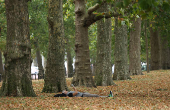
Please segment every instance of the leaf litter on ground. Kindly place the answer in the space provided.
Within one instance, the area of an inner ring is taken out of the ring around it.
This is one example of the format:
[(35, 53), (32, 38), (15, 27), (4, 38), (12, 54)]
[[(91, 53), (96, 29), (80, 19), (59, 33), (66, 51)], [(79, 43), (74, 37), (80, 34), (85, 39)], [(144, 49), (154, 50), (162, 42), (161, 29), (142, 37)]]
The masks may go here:
[[(84, 110), (136, 110), (159, 110), (157, 109), (165, 110), (169, 110), (170, 108), (170, 70), (159, 70), (157, 71), (152, 71), (149, 73), (144, 72), (143, 71), (144, 75), (139, 75), (131, 76), (132, 80), (120, 80), (114, 81), (117, 85), (118, 86), (111, 85), (113, 86), (99, 86), (96, 88), (81, 87), (77, 87), (77, 90), (81, 92), (88, 92), (93, 94), (97, 94), (103, 96), (108, 96), (110, 89), (113, 93), (114, 97), (112, 98), (90, 97), (62, 97), (56, 98), (58, 97), (52, 97), (57, 93), (43, 93), (41, 92), (43, 88), (44, 82), (43, 80), (32, 80), (34, 90), (37, 95), (37, 97), (0, 97), (0, 110), (11, 110), (16, 109), (23, 110), (48, 110)], [(66, 80), (68, 86), (71, 91), (74, 88), (70, 87), (71, 82), (71, 78), (67, 78)], [(0, 82), (0, 87), (2, 86), (2, 82)]]

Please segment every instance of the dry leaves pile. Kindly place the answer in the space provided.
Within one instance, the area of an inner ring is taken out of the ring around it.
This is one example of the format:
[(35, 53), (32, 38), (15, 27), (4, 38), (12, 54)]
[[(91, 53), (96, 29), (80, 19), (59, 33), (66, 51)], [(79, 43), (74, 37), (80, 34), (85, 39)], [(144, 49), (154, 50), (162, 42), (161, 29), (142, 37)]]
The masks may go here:
[[(65, 98), (61, 97), (60, 98), (52, 97), (56, 94), (52, 93), (41, 93), (41, 91), (43, 87), (43, 80), (33, 80), (33, 86), (35, 91), (37, 95), (37, 97), (1, 97), (0, 100), (0, 110), (5, 110), (9, 109), (11, 110), (15, 109), (24, 110), (22, 109), (28, 110), (32, 110), (36, 109), (43, 110), (47, 109), (56, 110), (113, 110), (111, 109), (118, 110), (170, 110), (170, 70), (161, 70), (157, 71), (152, 71), (149, 73), (144, 72), (144, 75), (132, 76), (132, 80), (120, 81), (113, 81), (119, 86), (111, 86), (103, 87), (99, 86), (96, 88), (89, 88), (77, 87), (77, 90), (101, 95), (108, 95), (111, 89), (115, 97), (111, 98), (98, 98), (92, 97), (88, 98), (84, 97), (72, 97), (74, 98), (69, 97)], [(70, 88), (71, 81), (68, 77), (67, 81), (68, 87), (72, 90), (71, 86)], [(0, 86), (3, 85), (1, 81)]]

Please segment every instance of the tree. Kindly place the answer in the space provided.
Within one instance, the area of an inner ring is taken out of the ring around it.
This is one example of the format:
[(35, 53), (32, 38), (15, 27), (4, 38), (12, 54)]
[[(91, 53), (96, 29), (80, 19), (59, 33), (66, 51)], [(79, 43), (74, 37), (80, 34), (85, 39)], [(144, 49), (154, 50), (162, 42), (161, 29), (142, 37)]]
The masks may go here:
[(73, 64), (73, 59), (71, 55), (71, 48), (70, 43), (68, 38), (67, 40), (67, 49), (66, 47), (67, 55), (67, 66), (68, 72), (67, 70), (68, 76), (68, 77), (72, 77), (74, 73), (73, 72), (73, 67), (72, 62)]
[(161, 59), (160, 52), (161, 54), (160, 47), (160, 38), (159, 34), (158, 29), (153, 29), (151, 26), (150, 31), (151, 42), (150, 40), (151, 44), (151, 70), (159, 70), (161, 67)]
[(76, 27), (75, 48), (76, 55), (75, 68), (75, 74), (73, 78), (72, 83), (76, 86), (82, 86), (91, 87), (95, 87), (95, 85), (92, 77), (92, 73), (90, 68), (90, 64), (89, 47), (88, 29), (88, 28), (90, 25), (99, 20), (103, 18), (109, 18), (111, 17), (121, 15), (118, 13), (114, 13), (116, 12), (110, 13), (108, 12), (103, 14), (93, 13), (103, 5), (105, 1), (100, 3), (98, 3), (92, 7), (89, 8), (86, 13), (85, 0), (75, 0), (75, 23)]
[(43, 79), (44, 71), (44, 69), (42, 65), (42, 58), (40, 52), (39, 44), (38, 43), (38, 39), (36, 37), (36, 41), (34, 43), (36, 50), (36, 55), (38, 64), (39, 74), (38, 72), (39, 78), (37, 79)]
[[(41, 54), (37, 56), (39, 56), (44, 55), (42, 56), (47, 57), (47, 53), (48, 47), (47, 49), (48, 45), (47, 47), (48, 41), (48, 25), (46, 17), (47, 15), (47, 5), (46, 0), (42, 1), (43, 0), (38, 0), (34, 1), (31, 1), (29, 4), (29, 9), (30, 17), (29, 15), (30, 23), (30, 28), (31, 38), (32, 50), (31, 54), (32, 52), (32, 56), (34, 59), (37, 55), (35, 54)], [(40, 66), (39, 69), (39, 74), (42, 74), (43, 72), (42, 63), (38, 61), (42, 61), (38, 59), (41, 57), (37, 58), (38, 62), (38, 66)]]
[(168, 69), (168, 61), (169, 53), (168, 42), (168, 38), (165, 34), (165, 36), (162, 36), (160, 41), (161, 41), (160, 45), (161, 43), (161, 65), (162, 69)]
[(148, 42), (147, 29), (147, 21), (145, 21), (145, 35), (146, 49), (146, 56), (147, 68), (147, 72), (148, 74), (150, 70), (149, 63), (149, 49)]
[(65, 48), (67, 55), (66, 53), (67, 63), (67, 71), (68, 77), (72, 77), (74, 73), (73, 72), (73, 60), (74, 54), (75, 56), (73, 49), (74, 51), (75, 31), (74, 16), (74, 4), (73, 6), (72, 1), (68, 0), (64, 3), (63, 7), (64, 23), (64, 27), (65, 41), (66, 43)]
[[(138, 0), (136, 1), (131, 1), (133, 2), (132, 5), (130, 0), (119, 1), (121, 2), (116, 3), (116, 6), (118, 6), (117, 10), (120, 10), (116, 12), (115, 11), (113, 12), (110, 11), (105, 13), (95, 13), (95, 11), (99, 9), (106, 1), (110, 2), (114, 4), (115, 2), (116, 1), (108, 0), (98, 0), (98, 3), (86, 11), (86, 5), (85, 0), (76, 0), (74, 1), (75, 5), (75, 23), (76, 27), (75, 48), (76, 55), (75, 68), (75, 75), (72, 81), (72, 83), (76, 86), (82, 86), (93, 87), (95, 86), (94, 83), (91, 73), (90, 66), (89, 47), (88, 31), (88, 27), (92, 24), (99, 20), (103, 18), (107, 18), (120, 16), (123, 15), (129, 11), (129, 10), (132, 11), (132, 12), (136, 10), (138, 12), (139, 10), (135, 8), (138, 7), (138, 4), (140, 5), (142, 9), (148, 11), (156, 7), (152, 7), (155, 5), (160, 4), (155, 1), (151, 0), (145, 1), (147, 0), (141, 0), (138, 2)], [(135, 2), (135, 6), (134, 10), (130, 10), (133, 6), (133, 5)], [(125, 74), (127, 74), (127, 70), (126, 68)], [(153, 3), (154, 5), (151, 4)]]
[(49, 0), (48, 5), (49, 3), (48, 12), (48, 16), (47, 18), (49, 26), (49, 42), (48, 49), (47, 62), (45, 76), (44, 82), (45, 81), (43, 90), (41, 91), (46, 92), (60, 92), (63, 90), (67, 90), (65, 75), (64, 61), (64, 38), (63, 15), (62, 0)]
[(118, 24), (118, 18), (115, 18), (115, 49), (114, 51), (115, 63), (114, 63), (115, 65), (113, 77), (113, 80), (123, 80), (130, 79), (129, 75), (128, 62), (127, 45), (128, 47), (127, 42), (127, 38), (128, 40), (127, 33), (127, 25), (122, 22), (122, 24)]
[(5, 73), (3, 83), (0, 91), (0, 95), (3, 96), (36, 96), (32, 87), (31, 74), (30, 76), (31, 70), (31, 48), (30, 44), (29, 25), (28, 5), (28, 3), (27, 5), (28, 0), (14, 0), (16, 1), (10, 0), (5, 0), (6, 7), (7, 27), (7, 38), (6, 51), (4, 52), (5, 60)]
[[(111, 18), (107, 19), (103, 19), (97, 22), (97, 34), (98, 32), (97, 39), (97, 56), (96, 63), (95, 80), (95, 84), (98, 86), (105, 86), (112, 85), (114, 84), (112, 78), (111, 55), (111, 30), (112, 32), (111, 25)], [(107, 3), (106, 2), (103, 6), (98, 9), (98, 12), (107, 12), (109, 8), (109, 4)]]
[(141, 67), (141, 61), (140, 57), (141, 47), (140, 39), (141, 33), (141, 18), (134, 18), (133, 20), (132, 27), (130, 32), (130, 36), (129, 51), (129, 69), (130, 75), (140, 75), (142, 74)]

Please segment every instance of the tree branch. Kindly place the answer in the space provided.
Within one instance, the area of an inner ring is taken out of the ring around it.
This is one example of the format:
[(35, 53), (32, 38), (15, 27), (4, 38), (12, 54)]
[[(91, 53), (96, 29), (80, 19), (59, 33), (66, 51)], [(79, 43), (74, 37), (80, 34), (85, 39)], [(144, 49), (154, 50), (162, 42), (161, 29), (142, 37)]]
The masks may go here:
[(98, 3), (92, 7), (91, 6), (88, 10), (88, 14), (91, 14), (98, 9), (105, 3), (107, 2), (105, 0), (100, 4), (98, 4)]
[[(96, 5), (88, 10), (88, 15), (84, 20), (84, 26), (89, 26), (95, 22), (103, 18), (109, 19), (107, 18), (122, 16), (122, 14), (117, 12), (104, 12), (101, 14), (94, 14), (93, 12), (97, 10), (99, 8), (101, 8), (99, 7), (105, 3), (105, 1), (103, 2), (99, 5)], [(137, 3), (136, 2), (132, 2), (132, 4), (128, 6), (125, 10), (124, 14), (128, 13), (128, 11), (129, 13), (131, 9), (133, 4)]]
[(121, 16), (123, 14), (117, 13), (113, 13), (115, 12), (111, 13), (102, 13), (102, 15), (94, 14), (89, 15), (86, 19), (85, 17), (84, 26), (89, 26), (95, 22), (102, 19), (103, 18), (109, 19), (108, 18)]

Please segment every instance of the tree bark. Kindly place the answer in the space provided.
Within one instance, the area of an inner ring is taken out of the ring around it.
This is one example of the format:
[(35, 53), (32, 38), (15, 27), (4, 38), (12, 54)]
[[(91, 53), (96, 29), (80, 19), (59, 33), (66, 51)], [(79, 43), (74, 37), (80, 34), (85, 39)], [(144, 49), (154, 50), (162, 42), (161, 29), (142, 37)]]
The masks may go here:
[(147, 30), (147, 21), (145, 21), (145, 34), (146, 48), (146, 55), (147, 69), (147, 73), (149, 73), (150, 69), (149, 64), (150, 66), (149, 59), (149, 51), (148, 53), (149, 50), (148, 43)]
[(164, 69), (168, 69), (168, 62), (169, 58), (168, 60), (169, 54), (168, 41), (168, 37), (166, 36), (162, 36), (161, 41), (161, 68)]
[[(95, 84), (98, 86), (107, 86), (112, 85), (114, 84), (112, 78), (112, 73), (111, 56), (111, 30), (111, 18), (107, 19), (103, 19), (97, 22), (97, 34), (98, 32), (97, 39), (97, 58), (96, 63), (95, 80)], [(103, 6), (98, 9), (99, 14), (100, 13), (103, 12), (107, 12), (109, 8), (109, 4), (107, 3), (106, 2)]]
[(140, 51), (141, 51), (140, 39), (141, 33), (141, 18), (134, 18), (133, 21), (132, 30), (131, 28), (130, 37), (129, 50), (130, 48), (129, 55), (129, 69), (130, 75), (140, 75), (142, 74), (141, 67)]
[(115, 58), (115, 65), (113, 77), (113, 80), (123, 80), (130, 79), (128, 64), (128, 60), (127, 47), (128, 46), (127, 43), (127, 26), (125, 24), (120, 26), (118, 24), (118, 20), (119, 19), (115, 18), (115, 48), (114, 52)]
[(49, 0), (48, 15), (47, 19), (49, 24), (49, 42), (48, 49), (47, 62), (45, 76), (44, 82), (45, 81), (44, 85), (43, 92), (48, 92), (52, 93), (61, 92), (62, 90), (66, 90), (68, 89), (66, 83), (65, 75), (64, 60), (64, 34), (63, 19), (63, 15), (62, 0)]
[(33, 97), (31, 96), (36, 96), (32, 87), (31, 72), (31, 47), (30, 43), (29, 24), (28, 5), (26, 0), (14, 0), (16, 1), (10, 0), (5, 0), (6, 7), (7, 27), (7, 36), (6, 41), (7, 39), (6, 48), (6, 52), (4, 52), (5, 62), (5, 74), (2, 86), (0, 91), (0, 95), (3, 96), (28, 96)]
[(160, 66), (161, 64), (160, 49), (160, 43), (159, 34), (158, 30), (154, 30), (151, 28), (150, 27), (150, 32), (151, 42), (150, 40), (151, 44), (151, 70), (158, 70), (162, 67)]

